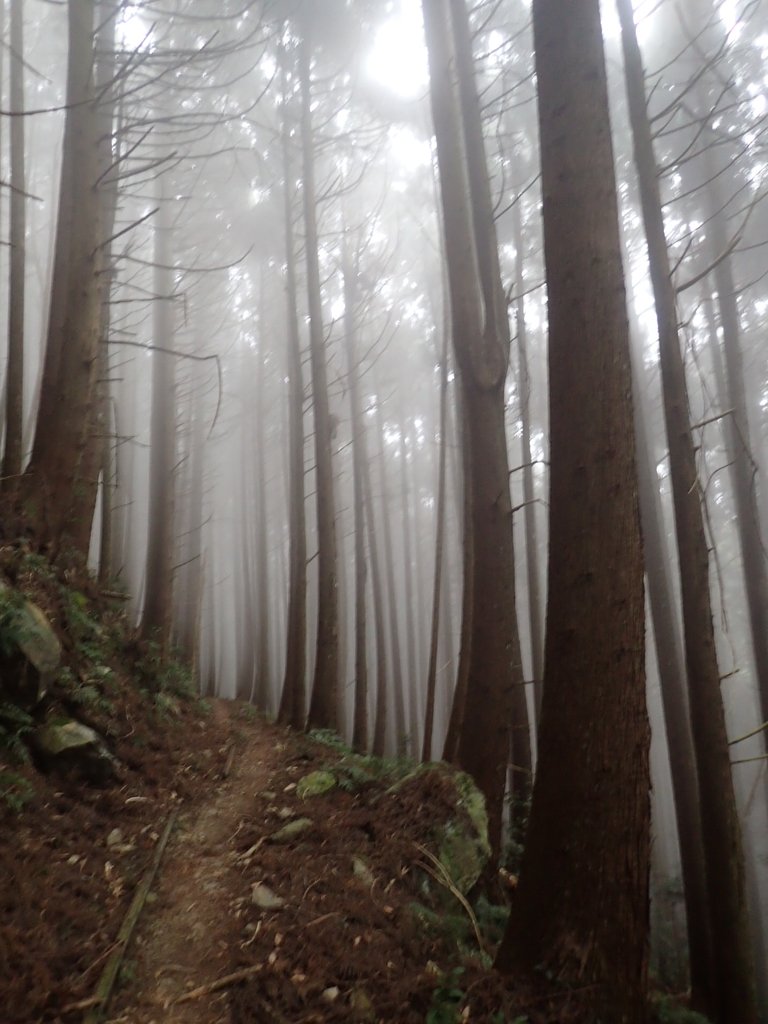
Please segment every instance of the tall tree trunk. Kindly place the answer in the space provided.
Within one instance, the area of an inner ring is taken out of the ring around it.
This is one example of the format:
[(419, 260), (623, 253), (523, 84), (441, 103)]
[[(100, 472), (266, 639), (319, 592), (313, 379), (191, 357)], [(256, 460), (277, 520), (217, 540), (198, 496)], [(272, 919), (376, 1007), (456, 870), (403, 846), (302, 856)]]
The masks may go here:
[(696, 768), (689, 718), (684, 657), (670, 574), (671, 561), (663, 523), (655, 461), (652, 457), (647, 434), (648, 411), (642, 400), (643, 386), (638, 376), (639, 358), (633, 359), (639, 496), (644, 546), (646, 578), (657, 660), (671, 774), (672, 792), (676, 815), (687, 925), (692, 1007), (702, 1012), (710, 1005), (709, 990), (713, 942), (710, 931)]
[[(251, 698), (256, 706), (266, 711), (269, 704), (270, 678), (270, 616), (269, 531), (265, 450), (266, 446), (267, 420), (265, 412), (265, 389), (266, 363), (264, 350), (266, 330), (261, 330), (256, 384), (254, 453), (255, 471), (254, 483), (255, 491), (253, 506), (255, 513), (255, 571), (256, 575), (255, 602), (256, 623), (250, 625), (256, 640), (254, 686)], [(262, 286), (261, 303), (265, 303)]]
[(460, 518), (462, 537), (462, 592), (459, 657), (447, 731), (443, 751), (443, 759), (452, 764), (458, 764), (458, 752), (468, 688), (472, 638), (472, 622), (474, 602), (473, 538), (471, 526), (471, 501), (469, 489), (470, 469), (470, 449), (464, 438), (466, 427), (464, 419), (464, 407), (460, 388), (457, 393), (455, 434), (458, 448), (461, 454), (461, 473), (455, 461), (455, 476), (461, 483), (457, 489), (460, 496)]
[(6, 374), (5, 431), (5, 445), (2, 465), (3, 489), (14, 493), (22, 471), (23, 454), (24, 342), (26, 212), (24, 84), (23, 0), (10, 0), (10, 106), (15, 116), (11, 117), (10, 132), (11, 165), (10, 178), (10, 256), (8, 330), (8, 357)]
[(508, 461), (504, 416), (504, 390), (508, 364), (509, 324), (501, 279), (478, 96), (475, 85), (469, 21), (464, 0), (424, 0), (423, 5), (430, 68), (432, 109), (437, 149), (452, 313), (453, 343), (461, 375), (465, 436), (469, 449), (468, 508), (472, 542), (472, 631), (467, 686), (458, 751), (458, 763), (473, 776), (485, 797), (489, 816), (489, 836), (495, 860), (500, 852), (502, 815), (509, 747), (512, 688), (522, 681), (515, 604), (514, 560)]
[[(114, 172), (101, 182), (99, 191), (103, 221), (102, 231), (105, 241), (102, 246), (103, 297), (100, 312), (99, 340), (96, 361), (96, 376), (89, 439), (82, 462), (79, 505), (80, 513), (72, 531), (73, 543), (77, 550), (88, 552), (101, 479), (102, 513), (100, 547), (107, 560), (100, 562), (100, 571), (108, 572), (108, 546), (111, 542), (112, 451), (109, 370), (112, 289), (117, 273), (113, 257), (111, 240), (116, 222), (118, 199), (118, 174)], [(96, 80), (98, 96), (99, 144), (102, 166), (107, 167), (114, 163), (118, 153), (113, 151), (119, 144), (115, 121), (116, 110), (115, 87), (116, 54), (115, 41), (119, 8), (102, 0), (99, 9), (99, 22), (96, 39)]]
[(517, 334), (523, 487), (528, 615), (531, 651), (531, 664), (534, 695), (534, 705), (537, 724), (540, 716), (543, 687), (543, 634), (541, 595), (535, 496), (531, 442), (531, 378), (528, 359), (528, 338), (525, 315), (525, 286), (523, 274), (524, 261), (522, 220), (519, 200), (513, 204), (513, 225), (515, 245), (515, 318)]
[(550, 972), (561, 981), (582, 986), (585, 1015), (618, 1024), (646, 1024), (646, 1003), (650, 828), (649, 727), (645, 698), (643, 566), (635, 471), (629, 343), (599, 0), (564, 5), (556, 0), (534, 0), (533, 16), (541, 146), (545, 254), (549, 309), (551, 480), (550, 546), (544, 688), (539, 736), (539, 757), (526, 846), (515, 905), (497, 960), (504, 970), (521, 969), (539, 981)]
[[(305, 688), (307, 628), (306, 594), (307, 586), (307, 552), (305, 507), (304, 426), (304, 401), (300, 338), (298, 324), (298, 298), (293, 220), (289, 127), (284, 109), (282, 130), (286, 285), (287, 361), (289, 416), (289, 572), (285, 670), (277, 721), (300, 729), (304, 727), (306, 716)], [(283, 92), (286, 96), (285, 68), (283, 74)]]
[[(762, 721), (768, 721), (768, 569), (757, 500), (764, 478), (753, 452), (751, 427), (746, 396), (738, 299), (730, 256), (723, 258), (728, 242), (723, 211), (724, 205), (720, 192), (714, 159), (708, 161), (708, 235), (714, 268), (713, 273), (717, 296), (717, 306), (722, 333), (725, 374), (725, 392), (721, 394), (721, 411), (728, 410), (723, 425), (728, 453), (736, 516), (735, 520), (742, 560), (755, 675)], [(709, 337), (712, 348), (719, 355), (717, 334), (714, 330)]]
[[(99, 146), (101, 121), (98, 116), (94, 72), (94, 0), (71, 0), (68, 6), (69, 51), (63, 151), (50, 312), (42, 384), (32, 456), (24, 477), (23, 514), (36, 546), (47, 547), (55, 554), (72, 552), (72, 536), (82, 517), (84, 457), (93, 439), (92, 432), (101, 308), (104, 293), (103, 258), (103, 213), (98, 183), (106, 156), (106, 146)], [(74, 552), (84, 559), (87, 550)]]
[(414, 563), (412, 538), (417, 534), (416, 502), (412, 502), (408, 466), (408, 449), (405, 416), (401, 416), (399, 453), (400, 457), (400, 488), (403, 546), (405, 631), (407, 660), (406, 689), (408, 708), (408, 727), (409, 755), (414, 758), (418, 757), (420, 728), (419, 699), (420, 681), (418, 669), (416, 643), (416, 604), (414, 597), (416, 567)]
[(630, 2), (618, 0), (631, 124), (659, 334), (663, 401), (668, 443), (680, 571), (684, 637), (690, 714), (698, 777), (702, 831), (712, 935), (719, 945), (712, 966), (711, 999), (706, 1012), (718, 1024), (736, 1021), (752, 1024), (757, 1020), (755, 981), (745, 890), (744, 854), (733, 785), (714, 631), (709, 583), (709, 558), (704, 527), (694, 445), (689, 418), (687, 390), (656, 163), (646, 105), (642, 62)]
[[(450, 333), (447, 322), (443, 327), (443, 347), (439, 356), (440, 378), (439, 440), (438, 471), (436, 493), (436, 520), (435, 553), (432, 599), (432, 613), (430, 633), (429, 660), (426, 685), (425, 716), (421, 761), (430, 761), (432, 756), (434, 717), (438, 665), (438, 644), (440, 631), (441, 599), (443, 589), (444, 561), (444, 546), (446, 511), (445, 507), (446, 489), (447, 447), (448, 359), (448, 346)], [(446, 627), (450, 631), (450, 622)]]
[(172, 615), (173, 519), (173, 484), (175, 441), (175, 406), (174, 357), (161, 349), (172, 347), (174, 335), (174, 274), (172, 268), (172, 220), (171, 201), (161, 179), (161, 186), (158, 218), (155, 230), (154, 311), (153, 335), (157, 349), (152, 352), (152, 397), (150, 419), (150, 451), (148, 516), (149, 528), (146, 567), (145, 599), (142, 620), (142, 634), (157, 643), (162, 657), (168, 653)]
[(303, 194), (313, 408), (314, 412), (318, 557), (318, 606), (315, 669), (307, 724), (313, 728), (336, 729), (338, 716), (339, 634), (339, 611), (337, 555), (332, 457), (332, 430), (328, 397), (326, 356), (323, 332), (315, 189), (314, 142), (311, 107), (312, 103), (309, 27), (310, 19), (307, 15), (299, 48), (298, 68), (302, 102), (301, 131)]
[[(753, 648), (760, 722), (768, 722), (768, 707), (764, 705), (763, 678), (758, 667), (765, 650), (765, 639), (759, 636), (755, 641), (755, 631), (765, 613), (759, 605), (765, 584), (765, 551), (761, 537), (756, 489), (760, 470), (752, 453), (739, 338), (737, 312), (735, 308), (721, 315), (724, 349), (735, 340), (739, 351), (729, 372), (723, 361), (715, 319), (713, 298), (709, 292), (702, 301), (708, 323), (710, 348), (716, 390), (719, 394), (719, 407), (724, 416), (722, 423), (727, 450), (736, 510), (735, 524), (739, 538)], [(757, 993), (759, 1011), (768, 1005), (768, 962), (764, 922), (760, 910), (759, 887), (754, 869), (745, 853), (746, 885), (747, 900), (754, 909), (751, 918)], [(733, 391), (729, 386), (733, 373), (739, 373), (742, 385)], [(734, 287), (730, 270), (718, 285), (718, 299), (721, 285)], [(765, 795), (768, 775), (762, 770), (762, 790)], [(746, 814), (741, 819), (746, 831)], [(746, 435), (741, 433), (742, 424), (747, 431)]]
[(376, 663), (376, 686), (373, 735), (371, 751), (374, 756), (381, 757), (385, 755), (388, 724), (386, 614), (383, 577), (376, 525), (376, 519), (374, 507), (370, 463), (368, 459), (363, 462), (363, 497), (365, 505), (366, 526), (371, 574), (375, 637)]
[(396, 581), (392, 539), (391, 518), (386, 465), (386, 453), (384, 443), (384, 424), (381, 405), (377, 403), (377, 421), (379, 476), (381, 493), (383, 550), (389, 621), (390, 656), (392, 670), (391, 674), (394, 705), (395, 749), (398, 755), (404, 754), (408, 745), (404, 684), (402, 662)]
[(344, 329), (347, 352), (347, 376), (350, 398), (353, 457), (353, 512), (354, 518), (355, 604), (354, 641), (355, 645), (354, 672), (354, 704), (352, 746), (356, 751), (365, 752), (368, 746), (368, 692), (366, 587), (367, 575), (364, 493), (364, 467), (368, 460), (365, 423), (359, 385), (356, 314), (357, 310), (357, 273), (344, 238), (343, 243)]

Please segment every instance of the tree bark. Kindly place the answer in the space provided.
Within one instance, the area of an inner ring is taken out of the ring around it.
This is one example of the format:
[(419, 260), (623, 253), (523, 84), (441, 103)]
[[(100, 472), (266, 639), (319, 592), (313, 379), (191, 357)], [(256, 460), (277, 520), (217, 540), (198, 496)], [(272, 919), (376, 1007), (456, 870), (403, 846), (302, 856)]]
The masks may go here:
[(357, 307), (357, 272), (349, 252), (346, 236), (342, 242), (344, 298), (344, 330), (347, 353), (347, 379), (350, 397), (353, 467), (354, 562), (355, 615), (354, 630), (355, 655), (354, 664), (354, 701), (352, 747), (360, 753), (368, 749), (368, 711), (367, 612), (366, 594), (367, 576), (364, 483), (365, 464), (368, 460), (365, 423), (359, 381), (356, 315)]
[[(284, 108), (281, 134), (283, 155), (286, 309), (288, 360), (289, 442), (289, 573), (285, 671), (277, 720), (298, 730), (304, 727), (306, 716), (305, 676), (306, 672), (307, 619), (306, 602), (307, 578), (307, 556), (305, 494), (303, 385), (300, 338), (298, 324), (298, 297), (293, 220), (289, 126)], [(286, 96), (285, 68), (283, 74), (283, 92)]]
[(448, 346), (450, 335), (448, 324), (443, 324), (443, 346), (439, 358), (440, 382), (439, 439), (438, 470), (436, 493), (436, 519), (435, 556), (432, 597), (432, 613), (430, 634), (429, 660), (426, 683), (425, 714), (421, 759), (425, 762), (432, 760), (432, 752), (437, 675), (438, 644), (440, 632), (441, 600), (443, 588), (443, 571), (446, 510), (447, 428), (448, 378)]
[(467, 481), (469, 522), (472, 535), (472, 629), (467, 684), (458, 749), (458, 764), (472, 775), (485, 796), (489, 818), (489, 837), (495, 860), (500, 852), (503, 800), (506, 782), (513, 686), (522, 681), (515, 604), (514, 561), (508, 462), (504, 414), (504, 389), (508, 365), (509, 327), (501, 278), (479, 103), (475, 86), (469, 22), (464, 0), (424, 0), (423, 5), (430, 68), (432, 108), (439, 168), (452, 317), (453, 345), (460, 370), (469, 474)]
[(504, 971), (521, 970), (541, 986), (544, 974), (581, 987), (585, 1015), (618, 1024), (645, 1024), (646, 1004), (650, 829), (649, 726), (645, 700), (643, 568), (635, 470), (628, 332), (600, 10), (597, 0), (564, 5), (556, 0), (534, 0), (533, 15), (541, 151), (545, 251), (549, 318), (551, 508), (545, 675), (539, 736), (539, 757), (526, 845), (515, 904), (496, 962)]
[(315, 188), (314, 147), (311, 106), (312, 102), (309, 29), (310, 20), (307, 16), (299, 49), (298, 66), (301, 95), (301, 135), (305, 245), (308, 296), (312, 395), (314, 413), (318, 558), (318, 613), (315, 666), (308, 720), (309, 727), (336, 730), (338, 719), (339, 629), (337, 548), (332, 460), (332, 432), (328, 397), (326, 356), (323, 330)]
[(23, 467), (24, 330), (25, 283), (26, 265), (25, 251), (26, 241), (26, 197), (24, 107), (24, 44), (22, 0), (10, 0), (10, 106), (15, 115), (10, 122), (10, 255), (8, 329), (8, 357), (6, 374), (5, 433), (5, 445), (2, 466), (3, 490), (12, 493), (16, 490)]
[(100, 144), (94, 72), (94, 0), (72, 0), (68, 6), (69, 53), (66, 96), (66, 111), (50, 312), (41, 391), (32, 456), (23, 481), (22, 514), (35, 545), (46, 548), (53, 554), (86, 556), (87, 551), (75, 549), (72, 538), (82, 515), (84, 457), (91, 440), (102, 302), (104, 294), (103, 255), (103, 213), (98, 183), (107, 152)]
[(642, 385), (638, 379), (638, 359), (634, 359), (635, 424), (638, 470), (638, 484), (645, 557), (645, 567), (669, 756), (672, 788), (681, 861), (687, 928), (692, 1008), (704, 1013), (711, 1002), (709, 992), (713, 943), (707, 906), (707, 896), (696, 768), (689, 718), (684, 657), (670, 574), (671, 561), (663, 523), (655, 461), (651, 454), (646, 423), (648, 416), (642, 400)]
[(690, 714), (697, 769), (711, 933), (716, 944), (707, 1013), (718, 1024), (734, 1021), (752, 1024), (757, 1020), (755, 981), (745, 890), (744, 854), (733, 785), (713, 623), (709, 581), (709, 556), (704, 528), (694, 442), (690, 425), (687, 390), (656, 163), (647, 111), (642, 61), (630, 2), (619, 0), (629, 108), (658, 327), (664, 412), (667, 433), (680, 572), (684, 638)]
[(403, 672), (395, 572), (392, 538), (391, 519), (387, 486), (386, 453), (384, 443), (384, 424), (381, 406), (379, 403), (377, 410), (379, 476), (382, 501), (382, 530), (384, 563), (383, 567), (386, 583), (389, 618), (389, 630), (392, 688), (394, 708), (395, 749), (398, 756), (404, 755), (408, 744)]
[(543, 653), (544, 649), (536, 509), (531, 444), (531, 380), (528, 358), (528, 338), (525, 315), (525, 286), (523, 274), (523, 240), (522, 221), (519, 201), (513, 204), (513, 225), (515, 244), (515, 319), (517, 330), (517, 350), (518, 356), (522, 462), (528, 615), (531, 651), (531, 663), (536, 724), (540, 718), (543, 687)]
[(144, 637), (158, 644), (160, 656), (165, 657), (169, 650), (172, 615), (173, 582), (172, 577), (173, 555), (173, 480), (176, 442), (174, 356), (158, 349), (173, 347), (174, 329), (173, 291), (175, 286), (173, 269), (171, 199), (161, 177), (158, 218), (155, 229), (154, 312), (153, 333), (157, 349), (152, 352), (152, 397), (150, 417), (150, 456), (148, 517), (149, 527), (145, 581), (145, 597), (141, 629)]

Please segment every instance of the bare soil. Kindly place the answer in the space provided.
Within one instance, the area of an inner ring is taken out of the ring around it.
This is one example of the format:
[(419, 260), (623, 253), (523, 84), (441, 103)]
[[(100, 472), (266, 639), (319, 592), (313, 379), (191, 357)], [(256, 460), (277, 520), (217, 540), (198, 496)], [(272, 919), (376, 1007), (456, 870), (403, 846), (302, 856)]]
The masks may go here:
[[(438, 774), (422, 774), (387, 793), (392, 778), (367, 779), (337, 750), (267, 724), (247, 706), (216, 701), (207, 707), (183, 706), (152, 735), (131, 714), (133, 734), (117, 752), (133, 761), (120, 786), (89, 790), (76, 780), (48, 778), (35, 800), (18, 815), (5, 814), (0, 835), (0, 1018), (4, 1024), (83, 1021), (130, 902), (146, 871), (169, 813), (178, 806), (179, 814), (150, 896), (126, 953), (118, 983), (105, 1019), (114, 1024), (240, 1024), (255, 1022), (376, 1021), (391, 1022), (516, 1021), (509, 994), (478, 951), (469, 916), (447, 889), (430, 879), (423, 849), (433, 838), (435, 824), (456, 811)], [(322, 795), (299, 799), (296, 783), (316, 770), (333, 770), (341, 785)], [(299, 818), (309, 818), (307, 830), (285, 843), (275, 842), (275, 832)], [(273, 893), (279, 905), (267, 910), (254, 903), (253, 891)]]

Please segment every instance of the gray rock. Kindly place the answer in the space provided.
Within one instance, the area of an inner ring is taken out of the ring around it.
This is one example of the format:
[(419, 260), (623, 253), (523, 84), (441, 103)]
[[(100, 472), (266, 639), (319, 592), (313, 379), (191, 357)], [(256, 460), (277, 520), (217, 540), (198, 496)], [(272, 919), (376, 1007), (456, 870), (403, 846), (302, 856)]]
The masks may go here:
[(270, 841), (278, 844), (287, 843), (305, 832), (312, 827), (313, 823), (311, 819), (305, 818), (300, 818), (285, 825), (276, 832), (270, 837)]
[(32, 737), (32, 744), (43, 766), (48, 770), (73, 772), (85, 780), (98, 785), (106, 784), (114, 778), (117, 762), (107, 749), (102, 738), (92, 729), (74, 720), (65, 720), (60, 722), (49, 722), (36, 729)]
[(251, 902), (256, 906), (264, 910), (275, 910), (280, 909), (285, 906), (285, 900), (280, 897), (276, 894), (267, 886), (261, 883), (252, 884)]
[(373, 886), (375, 879), (370, 869), (363, 859), (359, 857), (354, 857), (352, 863), (353, 875), (367, 886)]
[(38, 606), (4, 585), (0, 583), (0, 603), (4, 608), (3, 642), (0, 646), (0, 693), (8, 700), (26, 710), (33, 708), (43, 697), (60, 664), (61, 656), (61, 646), (57, 636), (43, 612)]

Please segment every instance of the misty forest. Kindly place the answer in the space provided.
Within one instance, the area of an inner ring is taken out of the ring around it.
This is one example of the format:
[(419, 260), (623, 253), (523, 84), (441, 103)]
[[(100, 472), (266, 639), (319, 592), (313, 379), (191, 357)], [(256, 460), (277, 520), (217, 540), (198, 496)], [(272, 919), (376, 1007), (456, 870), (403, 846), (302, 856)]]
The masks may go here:
[(0, 1024), (192, 1024), (351, 1021), (445, 1024), (755, 1024), (768, 1022), (768, 190), (768, 9), (758, 0), (112, 0), (0, 0)]

